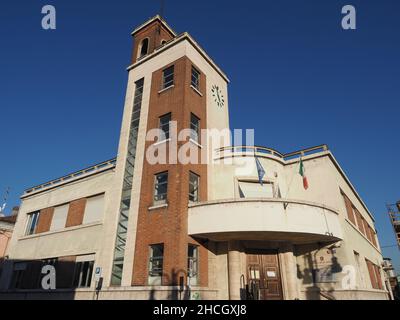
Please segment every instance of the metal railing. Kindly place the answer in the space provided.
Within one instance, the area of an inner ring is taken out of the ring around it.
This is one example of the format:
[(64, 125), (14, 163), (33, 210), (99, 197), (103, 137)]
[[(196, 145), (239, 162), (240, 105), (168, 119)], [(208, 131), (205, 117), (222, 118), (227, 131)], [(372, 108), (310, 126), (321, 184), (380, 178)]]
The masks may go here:
[(114, 167), (116, 163), (116, 158), (109, 160), (86, 168), (67, 175), (60, 178), (56, 179), (50, 181), (28, 189), (24, 191), (24, 196), (34, 192), (40, 191), (69, 181), (91, 173), (95, 173), (102, 170), (107, 168)]
[(325, 144), (321, 145), (285, 154), (283, 154), (274, 149), (266, 147), (258, 146), (230, 146), (217, 149), (217, 154), (219, 157), (223, 157), (240, 153), (240, 154), (259, 155), (264, 155), (262, 154), (271, 155), (277, 157), (283, 160), (289, 160), (305, 156), (322, 152), (329, 150), (328, 146)]

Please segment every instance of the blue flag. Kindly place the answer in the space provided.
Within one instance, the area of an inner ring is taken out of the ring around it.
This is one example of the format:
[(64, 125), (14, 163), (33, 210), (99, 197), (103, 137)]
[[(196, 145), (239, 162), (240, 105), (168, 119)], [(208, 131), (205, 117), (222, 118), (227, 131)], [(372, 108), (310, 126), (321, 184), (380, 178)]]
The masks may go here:
[(263, 185), (263, 178), (265, 175), (265, 171), (260, 162), (258, 158), (259, 157), (255, 157), (256, 161), (256, 164), (258, 173), (259, 181), (261, 185), (262, 187)]

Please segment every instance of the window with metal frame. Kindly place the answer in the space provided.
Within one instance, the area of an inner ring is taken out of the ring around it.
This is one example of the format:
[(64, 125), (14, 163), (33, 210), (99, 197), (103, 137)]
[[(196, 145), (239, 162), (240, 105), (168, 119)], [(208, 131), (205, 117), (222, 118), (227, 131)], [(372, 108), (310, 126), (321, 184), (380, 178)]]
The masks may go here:
[(167, 203), (168, 183), (168, 172), (163, 172), (155, 175), (154, 190), (154, 205), (158, 205), (165, 204)]
[(190, 128), (191, 130), (190, 135), (190, 139), (191, 139), (196, 142), (199, 143), (200, 139), (200, 120), (197, 116), (192, 113), (191, 112)]
[(192, 202), (198, 202), (199, 200), (199, 191), (200, 177), (196, 174), (190, 171), (189, 174), (189, 201)]
[(36, 211), (38, 212), (35, 212), (28, 214), (28, 222), (26, 231), (25, 235), (31, 235), (35, 234), (38, 223), (40, 212), (41, 211)]
[(94, 261), (82, 261), (76, 263), (75, 268), (74, 279), (73, 286), (76, 288), (89, 288), (91, 285), (93, 270), (94, 265)]
[(163, 272), (163, 264), (164, 250), (164, 246), (165, 245), (161, 244), (150, 245), (149, 271), (149, 276), (152, 277), (161, 277)]
[(200, 75), (201, 75), (199, 71), (193, 66), (192, 65), (191, 76), (191, 85), (196, 89), (200, 91)]
[(171, 117), (171, 113), (167, 113), (169, 114), (164, 115), (159, 118), (159, 128), (162, 132), (163, 130), (164, 135), (163, 139), (160, 140), (166, 140), (170, 138), (170, 127)]
[(139, 127), (140, 121), (141, 109), (144, 87), (144, 78), (143, 78), (135, 82), (136, 88), (135, 88), (132, 114), (131, 119), (131, 125), (129, 135), (128, 146), (122, 191), (120, 206), (118, 226), (117, 228), (112, 271), (111, 284), (113, 286), (117, 286), (121, 285), (124, 262), (124, 257), (127, 235), (128, 222), (129, 218), (129, 213), (131, 202), (131, 196), (133, 185), (133, 177), (136, 155), (136, 151)]
[(192, 285), (196, 285), (198, 284), (199, 264), (199, 248), (197, 245), (189, 244), (188, 247), (188, 267), (187, 265), (188, 271), (188, 276), (190, 280), (190, 284)]
[(163, 70), (162, 79), (162, 88), (160, 89), (165, 89), (170, 87), (174, 85), (174, 65), (171, 66)]

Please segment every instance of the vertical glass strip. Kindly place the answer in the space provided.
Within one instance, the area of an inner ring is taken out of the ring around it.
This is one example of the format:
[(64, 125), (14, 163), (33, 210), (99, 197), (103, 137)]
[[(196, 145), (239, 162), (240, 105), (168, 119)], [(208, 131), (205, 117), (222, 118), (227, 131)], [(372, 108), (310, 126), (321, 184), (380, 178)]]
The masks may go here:
[(126, 244), (128, 223), (130, 205), (135, 161), (139, 126), (143, 91), (144, 80), (143, 78), (135, 82), (136, 87), (134, 95), (134, 103), (132, 112), (131, 125), (129, 134), (128, 149), (125, 168), (123, 183), (118, 225), (117, 229), (112, 271), (111, 285), (117, 286), (121, 284), (123, 268), (125, 248)]

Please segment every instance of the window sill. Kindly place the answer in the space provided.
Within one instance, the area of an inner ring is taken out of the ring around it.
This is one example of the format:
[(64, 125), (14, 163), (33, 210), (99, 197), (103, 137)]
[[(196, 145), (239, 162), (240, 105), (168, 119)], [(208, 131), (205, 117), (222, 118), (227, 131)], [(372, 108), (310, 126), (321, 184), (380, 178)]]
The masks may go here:
[(194, 140), (190, 138), (189, 141), (190, 142), (194, 144), (200, 148), (203, 148), (203, 146)]
[(202, 97), (203, 97), (203, 95), (197, 88), (192, 85), (189, 86), (196, 92), (196, 93)]
[(160, 94), (164, 92), (173, 88), (174, 88), (174, 85), (171, 85), (167, 87), (162, 89), (157, 93)]
[(149, 207), (148, 208), (149, 211), (153, 211), (158, 209), (167, 208), (168, 206), (168, 204), (159, 204), (161, 205), (156, 205)]
[(96, 223), (84, 224), (59, 230), (50, 231), (36, 234), (23, 236), (18, 239), (19, 241), (23, 240), (27, 240), (36, 238), (44, 236), (49, 236), (55, 234), (63, 233), (77, 230), (91, 227), (98, 226), (104, 224), (101, 222), (94, 222)]

